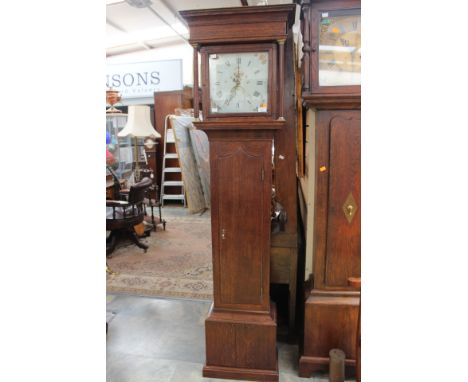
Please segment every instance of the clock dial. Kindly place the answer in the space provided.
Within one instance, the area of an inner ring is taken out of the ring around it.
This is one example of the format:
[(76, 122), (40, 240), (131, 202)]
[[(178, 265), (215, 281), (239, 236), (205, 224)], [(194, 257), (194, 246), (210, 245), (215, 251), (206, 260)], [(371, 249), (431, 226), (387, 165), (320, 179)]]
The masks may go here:
[(268, 65), (269, 60), (267, 52), (244, 52), (240, 53), (218, 53), (209, 55), (210, 108), (211, 113), (264, 113), (268, 112)]
[(360, 9), (349, 9), (336, 11), (322, 12), (319, 28), (319, 86), (334, 86), (357, 85), (361, 85), (361, 22)]

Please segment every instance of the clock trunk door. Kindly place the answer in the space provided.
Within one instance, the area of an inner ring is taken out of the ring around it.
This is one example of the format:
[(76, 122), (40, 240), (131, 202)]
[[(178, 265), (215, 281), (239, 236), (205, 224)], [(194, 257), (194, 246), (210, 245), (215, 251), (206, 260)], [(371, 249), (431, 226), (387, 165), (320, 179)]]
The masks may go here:
[(347, 286), (348, 276), (360, 277), (360, 225), (361, 221), (360, 204), (360, 156), (360, 119), (351, 117), (351, 112), (346, 116), (336, 116), (330, 120), (330, 144), (328, 225), (326, 273), (326, 281), (328, 286)]
[(264, 310), (268, 307), (269, 291), (268, 281), (261, 275), (269, 273), (268, 250), (270, 227), (269, 206), (271, 195), (271, 153), (272, 144), (271, 140), (241, 141), (213, 141), (211, 145), (212, 154), (213, 204), (213, 218), (218, 220), (218, 224), (213, 224), (214, 275), (219, 278), (215, 284), (215, 305), (219, 308), (224, 307), (249, 310)]
[(361, 137), (360, 124), (360, 111), (321, 111), (318, 118), (317, 155), (318, 162), (316, 214), (316, 252), (317, 288), (338, 289), (348, 288), (348, 277), (360, 277), (360, 253), (361, 249), (360, 230), (361, 221), (360, 166), (360, 141)]

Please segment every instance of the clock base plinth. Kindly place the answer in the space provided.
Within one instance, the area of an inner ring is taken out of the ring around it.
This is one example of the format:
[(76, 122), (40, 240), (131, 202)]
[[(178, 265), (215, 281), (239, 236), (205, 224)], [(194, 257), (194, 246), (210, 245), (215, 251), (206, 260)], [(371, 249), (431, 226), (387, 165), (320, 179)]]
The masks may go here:
[(279, 382), (279, 376), (278, 369), (274, 370), (269, 370), (249, 369), (228, 367), (218, 366), (211, 366), (205, 365), (203, 368), (203, 377), (208, 378), (218, 378), (223, 379), (244, 380), (256, 381), (275, 382)]
[(326, 292), (313, 290), (307, 300), (305, 305), (304, 336), (303, 353), (299, 361), (299, 376), (309, 378), (315, 371), (324, 371), (328, 370), (329, 364), (329, 351), (335, 348), (343, 350), (346, 356), (345, 363), (346, 367), (355, 366), (355, 360), (356, 338), (358, 321), (359, 303), (359, 292)]
[(279, 378), (278, 367), (278, 359), (276, 345), (276, 306), (271, 303), (270, 312), (262, 314), (237, 311), (217, 311), (212, 308), (205, 322), (206, 350), (206, 363), (203, 369), (203, 377), (277, 382)]

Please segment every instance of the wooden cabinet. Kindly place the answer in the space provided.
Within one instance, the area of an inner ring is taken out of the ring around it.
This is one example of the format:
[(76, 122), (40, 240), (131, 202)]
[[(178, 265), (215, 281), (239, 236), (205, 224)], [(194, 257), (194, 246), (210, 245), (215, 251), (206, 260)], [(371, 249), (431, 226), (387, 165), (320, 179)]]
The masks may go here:
[(302, 0), (301, 27), (304, 37), (304, 54), (302, 66), (303, 81), (302, 97), (305, 108), (314, 110), (315, 142), (315, 183), (313, 244), (313, 286), (306, 299), (302, 351), (299, 363), (299, 376), (308, 378), (315, 370), (327, 369), (329, 360), (329, 351), (334, 348), (342, 349), (346, 354), (345, 364), (354, 367), (356, 358), (356, 336), (358, 325), (360, 291), (347, 285), (349, 277), (361, 277), (361, 229), (360, 156), (361, 124), (360, 109), (360, 0)]

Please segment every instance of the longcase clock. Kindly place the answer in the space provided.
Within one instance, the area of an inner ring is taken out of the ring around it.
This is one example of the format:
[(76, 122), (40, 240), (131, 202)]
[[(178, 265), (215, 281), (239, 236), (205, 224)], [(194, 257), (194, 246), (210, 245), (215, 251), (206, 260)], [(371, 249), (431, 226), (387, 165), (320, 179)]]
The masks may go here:
[[(206, 321), (206, 363), (202, 371), (205, 377), (270, 381), (278, 381), (278, 366), (276, 344), (276, 310), (269, 297), (270, 269), (270, 213), (272, 182), (272, 152), (274, 132), (284, 127), (286, 122), (283, 114), (284, 82), (284, 44), (293, 21), (295, 5), (245, 7), (184, 11), (180, 13), (190, 28), (190, 42), (194, 48), (194, 89), (198, 89), (198, 57), (201, 56), (202, 98), (203, 120), (194, 124), (206, 132), (210, 143), (212, 238), (214, 301)], [(194, 118), (198, 118), (198, 92), (194, 91)]]
[(361, 100), (361, 10), (360, 0), (302, 0), (301, 25), (304, 43), (302, 95), (304, 106), (308, 109), (309, 127), (315, 129), (315, 178), (313, 268), (313, 287), (305, 302), (304, 333), (302, 352), (299, 364), (299, 376), (308, 377), (316, 370), (328, 368), (330, 349), (337, 348), (344, 350), (346, 357), (345, 362), (347, 366), (354, 366), (356, 358), (356, 338), (360, 292), (347, 284), (350, 278), (360, 278), (361, 238), (360, 148), (361, 130), (360, 104)]

